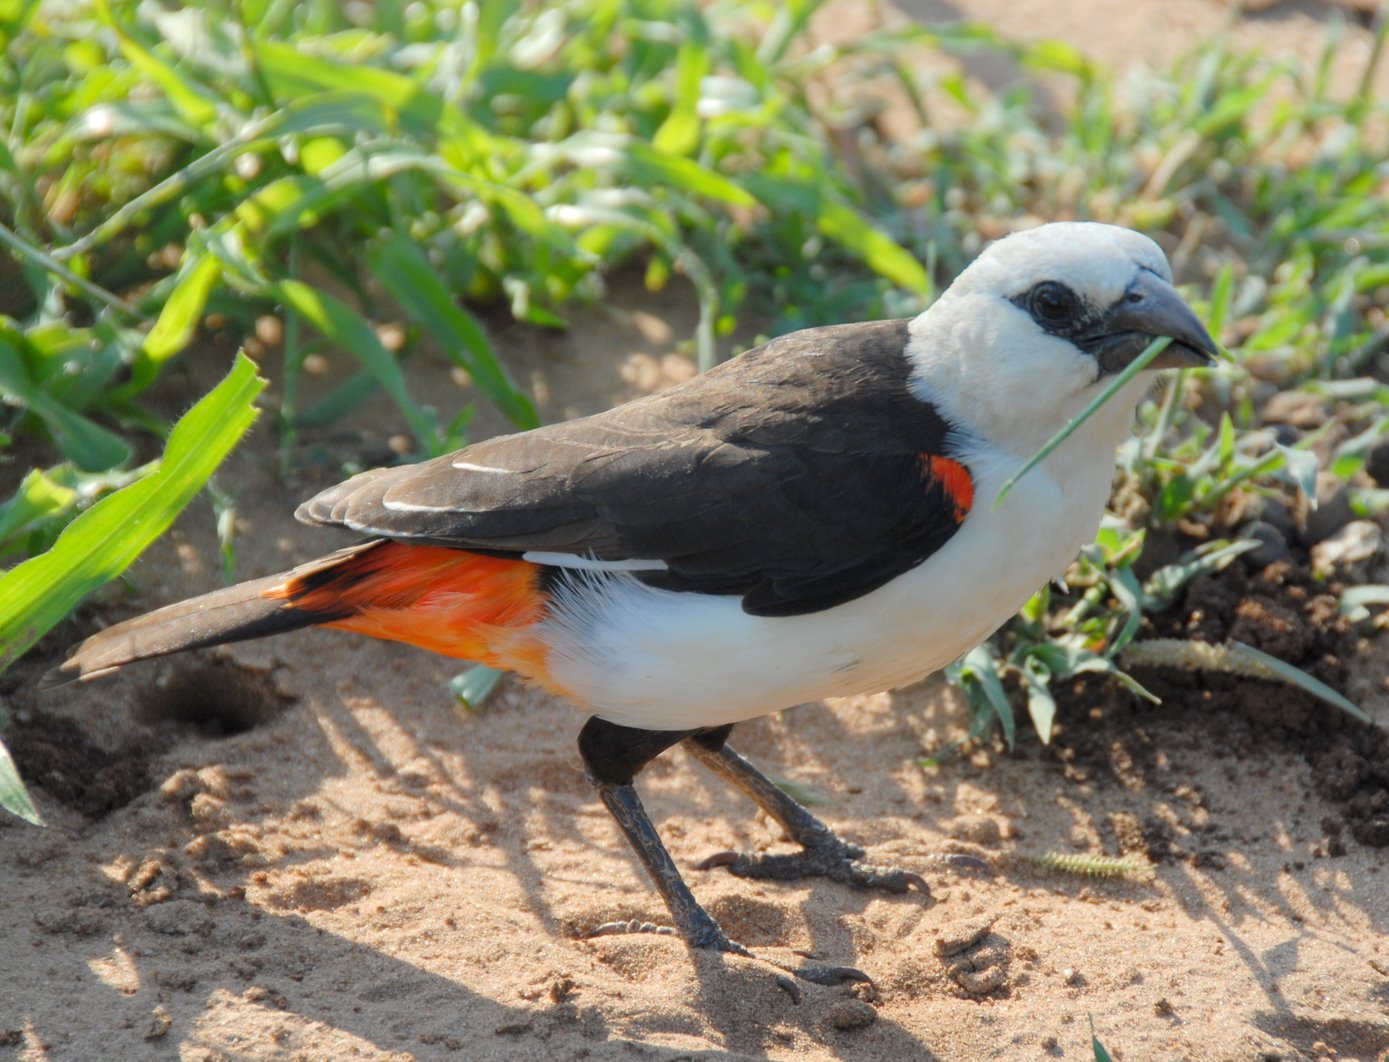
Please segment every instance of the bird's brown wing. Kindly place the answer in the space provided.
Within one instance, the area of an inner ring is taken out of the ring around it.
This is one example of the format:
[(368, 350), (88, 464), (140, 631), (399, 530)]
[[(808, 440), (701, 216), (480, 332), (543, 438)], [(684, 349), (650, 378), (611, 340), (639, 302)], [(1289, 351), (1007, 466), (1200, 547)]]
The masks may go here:
[(593, 416), (476, 444), (456, 453), (411, 466), (370, 471), (329, 489), (300, 506), (299, 518), (395, 539), (488, 551), (562, 553), (609, 562), (649, 562), (633, 574), (649, 583), (676, 590), (741, 595), (746, 611), (765, 616), (814, 612), (859, 597), (921, 562), (955, 534), (973, 499), (969, 473), (950, 456), (956, 442), (951, 425), (909, 389), (905, 320), (807, 330), (773, 341), (683, 386)]

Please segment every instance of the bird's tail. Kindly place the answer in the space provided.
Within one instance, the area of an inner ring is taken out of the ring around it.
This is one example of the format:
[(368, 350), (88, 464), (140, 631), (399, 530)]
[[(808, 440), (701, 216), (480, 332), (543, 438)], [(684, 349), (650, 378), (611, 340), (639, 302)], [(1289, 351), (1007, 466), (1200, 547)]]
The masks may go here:
[(45, 675), (40, 684), (46, 687), (103, 676), (131, 662), (198, 648), (263, 637), (310, 626), (323, 625), (417, 645), (444, 654), (511, 669), (544, 684), (544, 649), (530, 631), (545, 609), (538, 566), (522, 560), (489, 556), (448, 548), (372, 539), (302, 565), (290, 571), (226, 588), (122, 622), (87, 638), (63, 664)]
[(44, 674), (39, 686), (46, 688), (102, 676), (132, 662), (188, 650), (267, 636), (342, 618), (351, 611), (299, 609), (282, 591), (297, 582), (334, 571), (378, 543), (368, 541), (318, 559), (290, 571), (221, 589), (118, 623), (85, 639), (61, 666)]

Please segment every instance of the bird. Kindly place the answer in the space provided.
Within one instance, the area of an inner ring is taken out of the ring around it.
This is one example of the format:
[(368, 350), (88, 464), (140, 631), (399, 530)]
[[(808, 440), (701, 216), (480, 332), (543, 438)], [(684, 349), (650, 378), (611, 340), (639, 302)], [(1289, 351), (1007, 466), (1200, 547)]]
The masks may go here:
[[(141, 659), (314, 626), (358, 632), (513, 672), (588, 713), (577, 740), (586, 775), (665, 903), (672, 925), (608, 923), (594, 931), (673, 931), (691, 948), (748, 955), (699, 904), (642, 806), (634, 779), (653, 758), (678, 745), (765, 810), (801, 849), (795, 854), (724, 853), (705, 863), (747, 878), (828, 877), (857, 887), (929, 891), (921, 875), (868, 862), (864, 848), (839, 837), (727, 743), (735, 724), (810, 702), (901, 687), (927, 676), (981, 643), (1070, 562), (1098, 528), (1112, 483), (1115, 454), (1153, 377), (1139, 372), (996, 503), (1005, 481), (1159, 336), (1172, 340), (1149, 369), (1210, 366), (1219, 349), (1174, 285), (1169, 262), (1157, 242), (1134, 230), (1092, 222), (1055, 222), (1013, 233), (987, 246), (925, 311), (913, 318), (809, 328), (778, 337), (680, 385), (590, 416), (478, 442), (433, 460), (365, 471), (303, 502), (295, 515), (306, 524), (349, 529), (362, 540), (291, 570), (215, 591), (114, 625), (89, 637), (44, 682), (90, 680)], [(827, 982), (867, 976), (851, 967), (802, 967), (791, 973)]]

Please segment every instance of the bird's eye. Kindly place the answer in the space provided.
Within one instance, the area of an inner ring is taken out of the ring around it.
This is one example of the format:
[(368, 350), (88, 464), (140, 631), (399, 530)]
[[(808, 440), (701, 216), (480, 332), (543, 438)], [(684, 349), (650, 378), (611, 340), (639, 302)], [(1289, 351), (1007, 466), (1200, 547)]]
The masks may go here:
[(1037, 285), (1032, 292), (1032, 308), (1036, 319), (1049, 323), (1063, 323), (1074, 316), (1079, 301), (1071, 289), (1060, 283), (1047, 281)]

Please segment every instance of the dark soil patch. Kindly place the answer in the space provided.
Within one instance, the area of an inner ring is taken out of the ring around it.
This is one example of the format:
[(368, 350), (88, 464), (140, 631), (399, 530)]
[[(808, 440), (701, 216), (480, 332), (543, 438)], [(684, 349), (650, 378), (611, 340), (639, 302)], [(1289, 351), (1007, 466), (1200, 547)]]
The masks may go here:
[(126, 805), (153, 786), (149, 765), (150, 749), (141, 743), (132, 741), (113, 751), (100, 748), (87, 738), (76, 723), (60, 716), (37, 712), (29, 712), (17, 717), (4, 738), (25, 781), (44, 790), (51, 797), (90, 818), (98, 818)]
[[(1312, 768), (1317, 794), (1338, 806), (1339, 814), (1324, 821), (1326, 855), (1344, 852), (1344, 835), (1371, 847), (1389, 847), (1389, 733), (1357, 721), (1292, 686), (1223, 673), (1162, 669), (1134, 669), (1134, 677), (1164, 701), (1159, 709), (1139, 702), (1110, 682), (1078, 681), (1063, 702), (1072, 720), (1078, 708), (1088, 722), (1061, 726), (1051, 748), (1070, 781), (1109, 776), (1130, 787), (1155, 781), (1155, 754), (1179, 746), (1240, 760), (1249, 770), (1259, 771), (1257, 751), (1269, 743), (1301, 753)], [(1347, 660), (1354, 651), (1355, 634), (1337, 608), (1339, 587), (1314, 581), (1305, 568), (1279, 561), (1255, 572), (1234, 563), (1219, 573), (1193, 578), (1175, 606), (1148, 619), (1145, 635), (1212, 642), (1240, 641), (1295, 665), (1334, 688), (1344, 690)], [(1201, 851), (1178, 847), (1166, 825), (1152, 819), (1142, 824), (1146, 850), (1153, 859), (1201, 859)], [(1180, 794), (1181, 784), (1167, 783), (1167, 788), (1199, 808), (1199, 793)], [(1219, 828), (1205, 822), (1200, 830), (1214, 837)], [(1132, 849), (1136, 840), (1121, 838)]]
[[(47, 796), (94, 820), (123, 807), (156, 784), (152, 762), (175, 742), (192, 734), (206, 739), (240, 734), (275, 718), (292, 699), (278, 690), (269, 675), (217, 656), (190, 656), (173, 662), (144, 684), (134, 701), (139, 707), (124, 728), (120, 746), (106, 748), (91, 739), (78, 717), (70, 717), (45, 702), (45, 694), (30, 683), (13, 694), (13, 708), (3, 737), (25, 782), (44, 791)], [(29, 668), (30, 675), (40, 674), (45, 667)]]
[(218, 737), (243, 733), (273, 719), (293, 700), (279, 691), (267, 673), (247, 668), (228, 658), (201, 654), (182, 658), (171, 672), (155, 683), (141, 699), (140, 718), (142, 722), (157, 725), (173, 721), (195, 725), (203, 736)]

